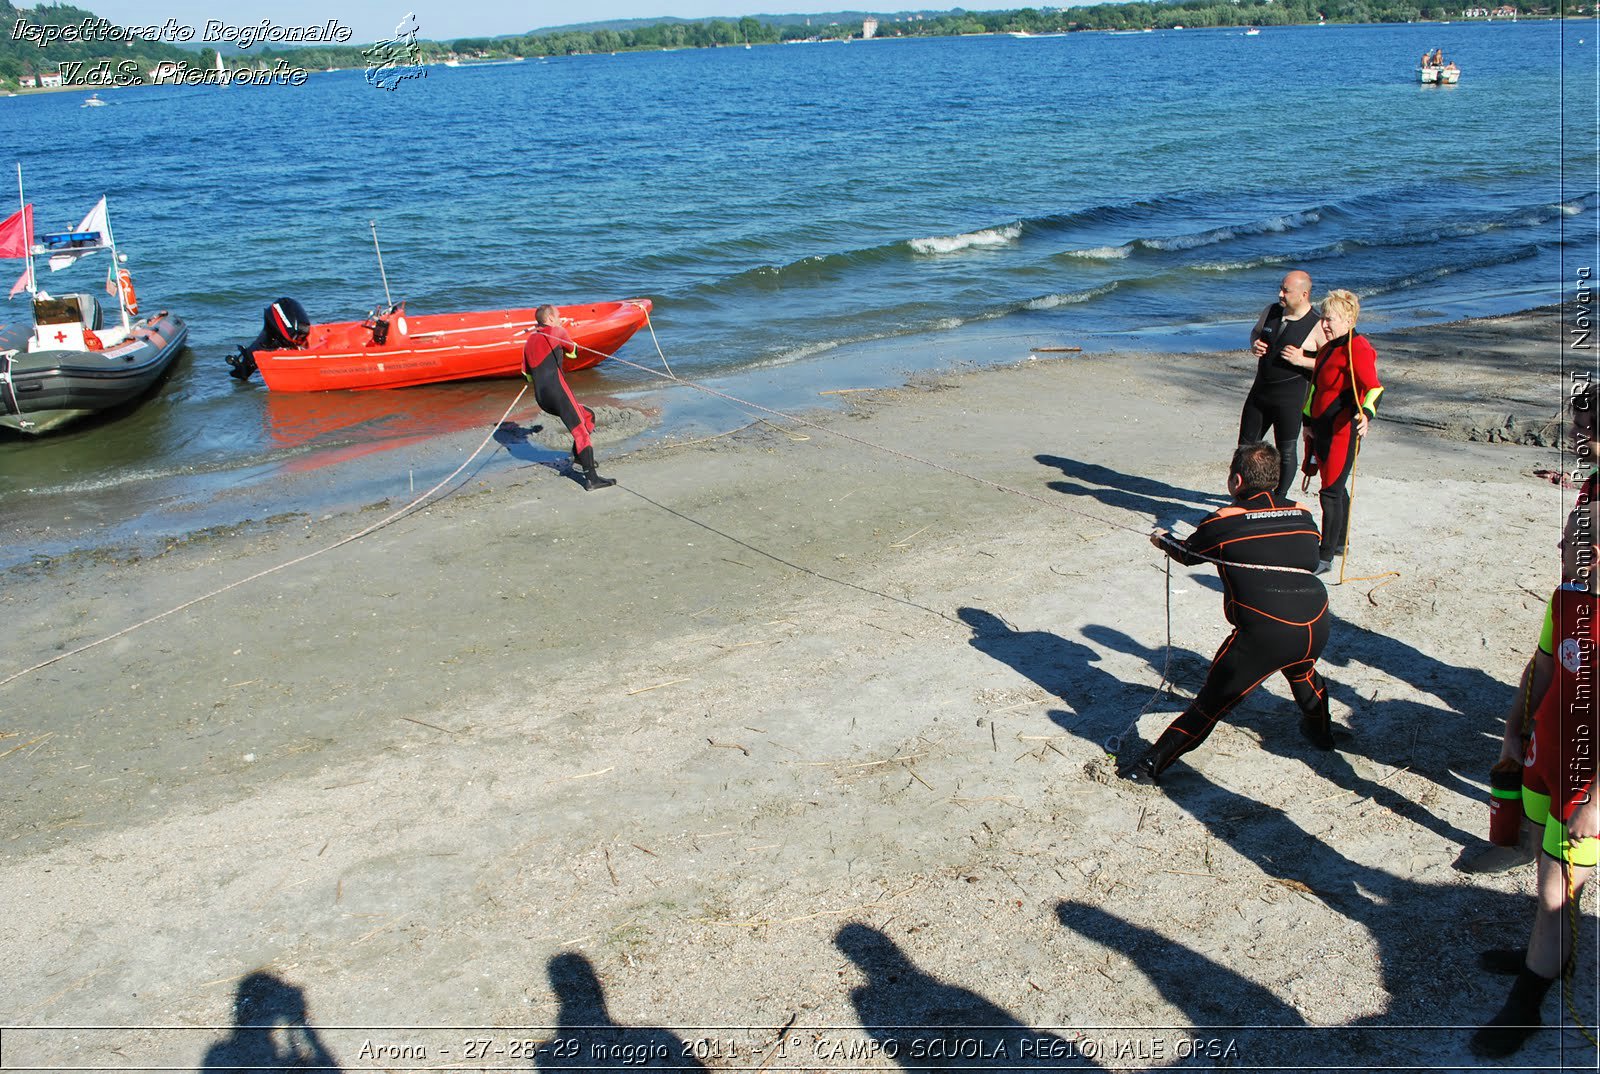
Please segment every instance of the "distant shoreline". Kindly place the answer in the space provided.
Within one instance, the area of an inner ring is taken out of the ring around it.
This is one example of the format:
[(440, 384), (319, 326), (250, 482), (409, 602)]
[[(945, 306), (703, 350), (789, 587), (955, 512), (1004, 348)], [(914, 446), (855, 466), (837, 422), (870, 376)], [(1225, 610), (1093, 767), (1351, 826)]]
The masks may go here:
[[(1537, 14), (1497, 17), (1364, 22), (1343, 20), (1260, 23), (1242, 22), (1203, 26), (1180, 24), (1142, 26), (1125, 23), (1089, 26), (1065, 14), (1092, 15), (1096, 8), (1062, 8), (1051, 16), (1059, 21), (1043, 23), (1044, 15), (1031, 9), (963, 14), (971, 22), (952, 22), (944, 31), (931, 28), (941, 19), (954, 19), (954, 12), (913, 23), (889, 21), (889, 16), (865, 15), (876, 24), (871, 35), (862, 34), (860, 21), (816, 27), (791, 23), (763, 23), (756, 16), (673, 23), (647, 23), (628, 29), (567, 30), (552, 28), (519, 35), (417, 42), (424, 66), (468, 66), (493, 62), (626, 53), (752, 47), (759, 45), (975, 37), (1026, 37), (1092, 33), (1124, 34), (1137, 32), (1274, 30), (1308, 26), (1363, 26), (1465, 25), (1588, 19), (1589, 15)], [(375, 45), (315, 45), (282, 50), (264, 46), (256, 57), (257, 64), (281, 60), (312, 73), (360, 68), (360, 63), (325, 63), (330, 56), (354, 53), (358, 58)], [(55, 87), (19, 87), (0, 92), (8, 96), (119, 88), (80, 83)], [(1158, 5), (1148, 11), (1152, 18), (1198, 11)], [(73, 57), (87, 66), (122, 58), (109, 53), (103, 56)], [(43, 71), (53, 61), (43, 56), (30, 66)], [(642, 43), (633, 36), (648, 31), (652, 39)], [(806, 30), (806, 34), (785, 36), (785, 30)], [(747, 19), (758, 24), (754, 35), (745, 24)], [(139, 85), (165, 84), (146, 80)]]

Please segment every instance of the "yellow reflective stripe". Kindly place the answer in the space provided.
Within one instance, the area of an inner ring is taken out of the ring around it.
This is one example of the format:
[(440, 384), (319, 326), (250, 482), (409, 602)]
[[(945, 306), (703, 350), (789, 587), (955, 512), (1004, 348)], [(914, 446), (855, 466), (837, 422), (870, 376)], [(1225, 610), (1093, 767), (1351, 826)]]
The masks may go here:
[(1377, 401), (1384, 391), (1384, 387), (1378, 386), (1369, 390), (1361, 404), (1363, 409), (1371, 416), (1375, 416)]

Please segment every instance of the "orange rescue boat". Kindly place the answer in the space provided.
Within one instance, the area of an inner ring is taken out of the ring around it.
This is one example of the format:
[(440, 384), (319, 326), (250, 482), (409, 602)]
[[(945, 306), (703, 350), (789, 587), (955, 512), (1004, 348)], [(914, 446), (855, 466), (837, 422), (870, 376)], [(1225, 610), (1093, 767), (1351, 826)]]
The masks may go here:
[[(269, 390), (286, 392), (397, 388), (465, 379), (515, 376), (521, 372), (523, 347), (536, 322), (534, 308), (415, 316), (407, 315), (403, 301), (362, 321), (311, 324), (299, 302), (281, 298), (264, 311), (264, 330), (253, 342), (228, 359), (232, 375), (243, 380), (258, 368)], [(560, 306), (562, 322), (578, 345), (577, 357), (563, 362), (565, 372), (589, 368), (611, 356), (647, 322), (653, 302), (642, 299)]]

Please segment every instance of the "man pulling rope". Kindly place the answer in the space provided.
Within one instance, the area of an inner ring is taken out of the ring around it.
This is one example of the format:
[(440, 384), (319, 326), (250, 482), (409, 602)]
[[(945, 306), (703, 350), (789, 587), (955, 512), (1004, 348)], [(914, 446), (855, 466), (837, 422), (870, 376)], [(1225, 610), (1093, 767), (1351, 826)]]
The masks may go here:
[(1280, 456), (1272, 444), (1257, 443), (1240, 446), (1233, 456), (1227, 486), (1235, 502), (1207, 516), (1188, 539), (1179, 542), (1161, 528), (1151, 534), (1151, 543), (1180, 563), (1215, 562), (1225, 590), (1224, 612), (1234, 630), (1223, 643), (1195, 700), (1137, 760), (1119, 760), (1118, 774), (1130, 780), (1154, 782), (1181, 755), (1199, 746), (1227, 713), (1274, 671), (1283, 673), (1302, 711), (1301, 730), (1319, 750), (1334, 749), (1326, 687), (1314, 666), (1329, 636), (1327, 590), (1312, 573), (1317, 565), (1318, 531), (1306, 509), (1277, 499)]

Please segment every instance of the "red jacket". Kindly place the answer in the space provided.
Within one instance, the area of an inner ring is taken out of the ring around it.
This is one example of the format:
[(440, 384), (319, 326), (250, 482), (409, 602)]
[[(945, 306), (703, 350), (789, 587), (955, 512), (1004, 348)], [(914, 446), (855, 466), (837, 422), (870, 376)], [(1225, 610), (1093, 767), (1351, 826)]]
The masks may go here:
[[(1374, 416), (1378, 400), (1384, 390), (1378, 379), (1375, 350), (1366, 338), (1353, 334), (1325, 344), (1318, 350), (1312, 375), (1312, 386), (1304, 410), (1305, 416), (1312, 421), (1329, 425), (1344, 425), (1353, 420), (1357, 402), (1369, 416)], [(1353, 353), (1354, 385), (1351, 375)]]

